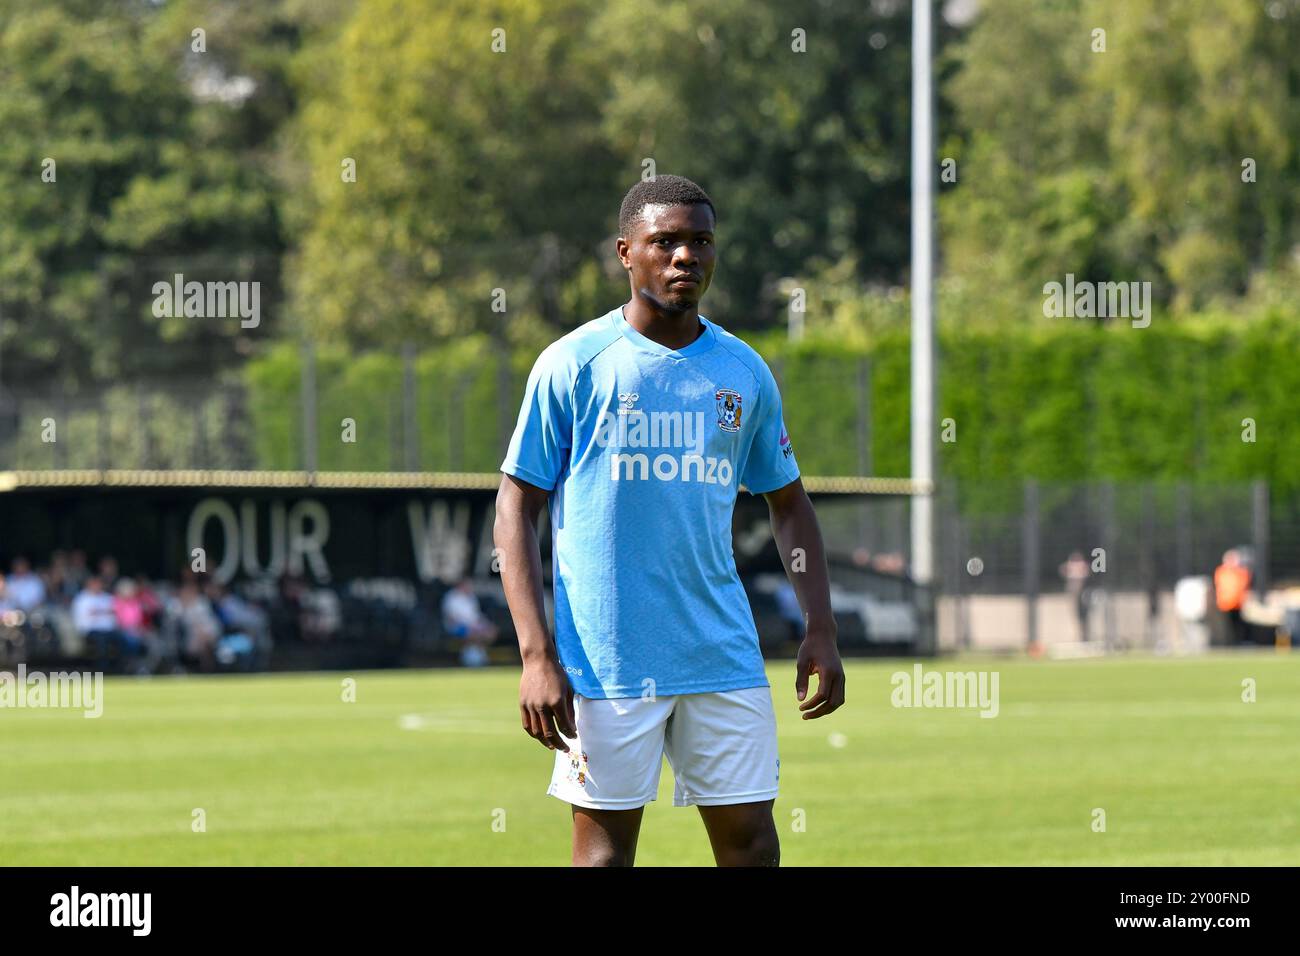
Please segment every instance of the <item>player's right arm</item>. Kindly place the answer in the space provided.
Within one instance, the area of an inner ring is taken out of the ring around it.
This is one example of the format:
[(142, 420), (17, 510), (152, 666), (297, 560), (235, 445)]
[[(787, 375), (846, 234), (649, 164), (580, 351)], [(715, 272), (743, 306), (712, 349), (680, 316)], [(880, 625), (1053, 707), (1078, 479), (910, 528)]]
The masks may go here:
[(572, 389), (575, 367), (558, 341), (541, 353), (529, 375), (519, 419), (501, 468), (505, 474), (498, 494), (494, 532), (503, 585), (517, 633), (523, 664), (520, 694), (521, 717), (525, 731), (550, 749), (569, 750), (559, 732), (571, 738), (576, 736), (573, 694), (546, 623), (540, 550), (536, 530), (538, 518), (569, 459), (573, 428)]
[(549, 748), (568, 751), (568, 746), (556, 730), (571, 738), (576, 736), (572, 690), (559, 662), (557, 650), (547, 627), (544, 600), (541, 556), (536, 530), (541, 509), (547, 505), (549, 492), (510, 475), (505, 475), (497, 496), (494, 535), (503, 586), (516, 631), (523, 664), (519, 704), (524, 731)]

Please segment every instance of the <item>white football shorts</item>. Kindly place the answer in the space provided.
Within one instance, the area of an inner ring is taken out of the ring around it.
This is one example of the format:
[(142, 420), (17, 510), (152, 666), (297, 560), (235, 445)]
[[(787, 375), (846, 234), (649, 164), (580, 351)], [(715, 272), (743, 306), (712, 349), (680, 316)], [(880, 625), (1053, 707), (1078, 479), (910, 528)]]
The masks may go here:
[(711, 806), (763, 801), (776, 798), (779, 769), (775, 718), (769, 686), (728, 691), (647, 698), (594, 699), (574, 694), (577, 738), (564, 738), (571, 752), (556, 751), (553, 775), (547, 793), (574, 805), (596, 809), (634, 809), (657, 799), (663, 759), (666, 755), (674, 774), (674, 806)]

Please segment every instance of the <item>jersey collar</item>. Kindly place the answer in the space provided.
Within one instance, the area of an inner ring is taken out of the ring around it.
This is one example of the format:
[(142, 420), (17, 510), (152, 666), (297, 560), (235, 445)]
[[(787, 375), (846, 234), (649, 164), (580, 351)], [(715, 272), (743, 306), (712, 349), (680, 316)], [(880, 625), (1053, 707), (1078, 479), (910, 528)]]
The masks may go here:
[(639, 349), (672, 358), (685, 358), (708, 351), (716, 343), (716, 333), (713, 324), (702, 314), (698, 317), (705, 330), (693, 342), (678, 350), (671, 349), (646, 337), (630, 325), (623, 313), (623, 307), (621, 306), (612, 311), (613, 323), (623, 336)]

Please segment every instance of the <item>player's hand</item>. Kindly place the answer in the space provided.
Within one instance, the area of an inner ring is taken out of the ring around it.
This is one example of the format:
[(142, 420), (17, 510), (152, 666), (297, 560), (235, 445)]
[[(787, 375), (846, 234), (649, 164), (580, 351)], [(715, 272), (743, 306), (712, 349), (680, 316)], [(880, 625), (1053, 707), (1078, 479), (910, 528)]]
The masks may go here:
[[(818, 630), (810, 628), (800, 647), (797, 658), (796, 693), (803, 719), (816, 719), (827, 715), (842, 706), (845, 700), (845, 677), (836, 642), (835, 630)], [(818, 678), (817, 693), (811, 697), (807, 697), (810, 674), (816, 674)]]
[(569, 752), (569, 747), (560, 734), (571, 738), (576, 737), (576, 723), (572, 689), (558, 661), (551, 659), (544, 659), (533, 662), (525, 662), (520, 687), (520, 710), (524, 730), (549, 749)]

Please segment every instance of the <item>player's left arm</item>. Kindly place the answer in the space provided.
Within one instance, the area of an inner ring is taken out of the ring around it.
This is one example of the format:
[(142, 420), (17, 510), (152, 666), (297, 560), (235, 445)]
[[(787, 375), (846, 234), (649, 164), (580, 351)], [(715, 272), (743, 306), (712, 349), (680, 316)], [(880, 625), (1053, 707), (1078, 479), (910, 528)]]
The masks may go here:
[[(823, 541), (813, 507), (800, 479), (796, 478), (787, 485), (764, 494), (769, 510), (773, 532), (782, 560), (804, 616), (806, 632), (797, 657), (796, 691), (803, 719), (814, 719), (827, 715), (843, 705), (845, 698), (845, 677), (837, 646), (837, 630), (830, 604), (828, 571)], [(818, 674), (817, 693), (806, 700), (810, 675)]]

